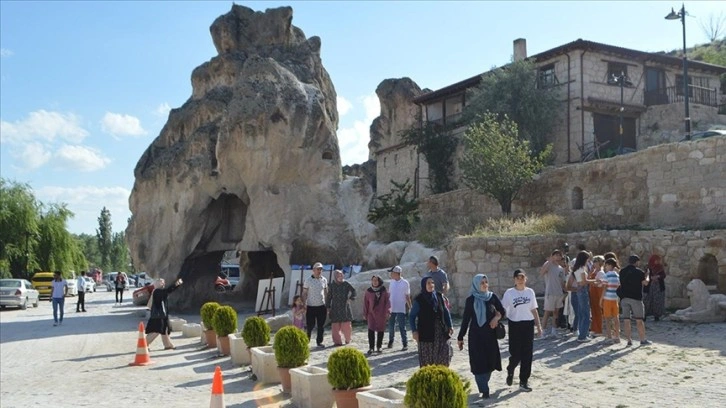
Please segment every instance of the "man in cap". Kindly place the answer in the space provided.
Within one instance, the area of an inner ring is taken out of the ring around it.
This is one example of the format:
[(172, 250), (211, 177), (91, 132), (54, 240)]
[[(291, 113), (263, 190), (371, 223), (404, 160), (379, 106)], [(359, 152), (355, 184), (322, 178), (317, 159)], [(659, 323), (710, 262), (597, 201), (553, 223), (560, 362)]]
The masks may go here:
[(326, 278), (322, 276), (323, 265), (319, 262), (313, 264), (313, 270), (312, 275), (304, 280), (302, 294), (302, 299), (307, 307), (306, 318), (306, 328), (308, 337), (310, 340), (313, 327), (317, 326), (317, 332), (316, 343), (319, 348), (324, 348), (323, 340), (324, 336), (324, 326), (327, 315), (327, 310), (325, 304), (327, 294), (328, 284)]
[(628, 260), (628, 265), (620, 271), (621, 295), (622, 293), (621, 304), (624, 321), (623, 322), (623, 331), (627, 339), (627, 345), (632, 345), (631, 324), (631, 320), (635, 320), (641, 346), (652, 344), (646, 339), (644, 321), (645, 313), (643, 301), (643, 287), (649, 285), (650, 281), (648, 276), (638, 266), (640, 259), (637, 255), (631, 255)]
[(390, 305), (390, 317), (388, 323), (389, 338), (388, 347), (389, 349), (393, 347), (395, 328), (396, 323), (398, 323), (402, 344), (402, 351), (408, 351), (407, 343), (406, 321), (407, 312), (411, 307), (410, 285), (407, 280), (401, 279), (402, 270), (400, 266), (395, 266), (389, 270), (391, 277), (389, 291)]

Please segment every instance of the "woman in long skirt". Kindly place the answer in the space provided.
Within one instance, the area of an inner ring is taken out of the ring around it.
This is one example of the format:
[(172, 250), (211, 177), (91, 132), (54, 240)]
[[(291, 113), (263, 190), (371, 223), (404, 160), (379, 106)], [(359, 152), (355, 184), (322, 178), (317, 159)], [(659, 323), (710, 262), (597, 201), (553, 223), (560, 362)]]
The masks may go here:
[(418, 343), (419, 363), (420, 367), (428, 365), (443, 365), (448, 367), (451, 359), (449, 339), (453, 333), (451, 317), (449, 311), (445, 306), (444, 299), (441, 293), (436, 292), (433, 279), (429, 277), (424, 277), (421, 282), (422, 292), (414, 299), (409, 318), (413, 337)]
[(645, 312), (645, 316), (653, 316), (657, 322), (665, 312), (665, 282), (664, 282), (666, 275), (665, 266), (660, 255), (653, 255), (649, 258), (648, 265), (648, 271), (650, 278), (650, 284), (644, 287), (645, 296), (644, 300)]
[(147, 346), (149, 346), (157, 336), (161, 335), (165, 350), (175, 349), (169, 337), (171, 330), (169, 323), (168, 310), (168, 295), (178, 288), (183, 283), (182, 279), (178, 279), (173, 286), (166, 288), (164, 279), (161, 279), (154, 284), (156, 288), (152, 293), (149, 303), (150, 305), (150, 317), (145, 329), (146, 335)]

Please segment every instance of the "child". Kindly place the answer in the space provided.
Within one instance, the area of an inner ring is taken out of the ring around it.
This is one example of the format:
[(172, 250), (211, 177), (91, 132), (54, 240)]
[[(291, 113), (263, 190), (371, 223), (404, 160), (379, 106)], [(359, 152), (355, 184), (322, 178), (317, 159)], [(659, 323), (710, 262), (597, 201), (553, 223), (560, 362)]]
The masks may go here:
[(619, 311), (618, 297), (616, 292), (620, 284), (619, 277), (616, 271), (619, 267), (615, 259), (610, 258), (605, 260), (604, 264), (604, 268), (606, 272), (606, 278), (607, 286), (601, 298), (600, 302), (606, 324), (605, 331), (606, 337), (612, 340), (615, 344), (620, 343), (620, 334)]
[(291, 312), (293, 325), (301, 329), (305, 329), (306, 311), (306, 307), (303, 302), (301, 296), (297, 295), (293, 297), (293, 306)]

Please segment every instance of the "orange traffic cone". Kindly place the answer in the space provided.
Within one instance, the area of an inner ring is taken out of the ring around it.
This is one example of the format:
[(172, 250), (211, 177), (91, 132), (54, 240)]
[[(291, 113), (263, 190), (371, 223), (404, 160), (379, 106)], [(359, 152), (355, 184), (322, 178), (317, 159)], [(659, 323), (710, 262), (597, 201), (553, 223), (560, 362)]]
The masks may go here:
[(134, 362), (133, 362), (128, 365), (132, 366), (140, 366), (147, 365), (152, 363), (149, 356), (148, 347), (144, 333), (145, 330), (143, 322), (140, 322), (138, 330), (139, 330), (137, 343), (137, 347), (136, 354)]
[(212, 389), (212, 393), (210, 401), (210, 408), (225, 408), (224, 397), (224, 391), (222, 377), (222, 373), (220, 367), (216, 366), (213, 380)]

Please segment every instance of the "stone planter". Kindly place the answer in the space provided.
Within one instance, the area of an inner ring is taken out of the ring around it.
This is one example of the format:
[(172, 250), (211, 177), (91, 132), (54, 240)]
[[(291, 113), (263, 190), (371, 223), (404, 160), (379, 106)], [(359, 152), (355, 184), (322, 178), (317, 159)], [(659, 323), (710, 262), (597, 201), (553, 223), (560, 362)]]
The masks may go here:
[(301, 408), (332, 408), (334, 400), (332, 393), (332, 389), (327, 380), (328, 370), (322, 368), (311, 366), (304, 366), (296, 368), (290, 370), (291, 382), (291, 390), (292, 400), (295, 406)]
[(182, 326), (182, 332), (183, 336), (188, 338), (191, 337), (200, 337), (202, 334), (201, 326), (199, 324), (193, 323), (187, 323)]
[(356, 396), (359, 408), (405, 408), (404, 399), (406, 393), (394, 388), (386, 388), (382, 389), (360, 392)]
[(269, 383), (271, 384), (280, 383), (280, 378), (275, 358), (274, 351), (272, 346), (266, 346), (264, 347), (255, 347), (251, 349), (252, 353), (251, 363), (252, 367), (252, 371), (257, 377), (257, 381), (260, 383)]
[(240, 365), (251, 365), (251, 353), (249, 349), (244, 341), (241, 337), (238, 337), (234, 334), (229, 335), (230, 343), (230, 354), (233, 364)]
[(186, 320), (178, 318), (170, 318), (169, 320), (169, 324), (172, 331), (177, 332), (182, 332), (183, 330), (184, 325), (187, 323)]

